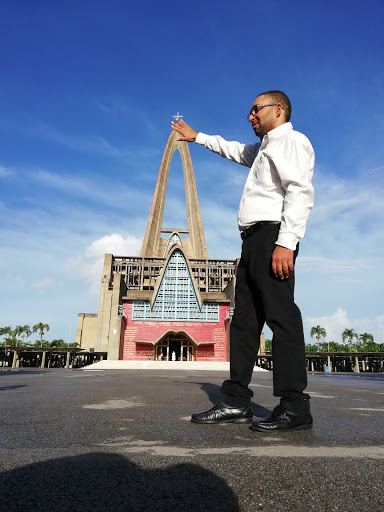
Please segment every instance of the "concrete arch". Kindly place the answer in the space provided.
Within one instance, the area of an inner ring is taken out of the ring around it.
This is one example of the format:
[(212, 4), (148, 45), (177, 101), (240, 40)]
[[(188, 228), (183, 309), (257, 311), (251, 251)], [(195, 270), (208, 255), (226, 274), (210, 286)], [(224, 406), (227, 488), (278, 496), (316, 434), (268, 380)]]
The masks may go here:
[(164, 253), (164, 241), (161, 237), (161, 232), (165, 201), (167, 185), (171, 161), (175, 151), (178, 150), (181, 156), (184, 178), (188, 227), (189, 237), (182, 242), (190, 246), (189, 258), (200, 259), (208, 259), (207, 251), (200, 210), (192, 162), (187, 142), (183, 142), (177, 141), (178, 134), (172, 130), (165, 148), (160, 168), (150, 212), (140, 257), (146, 258), (155, 257), (163, 257)]
[(154, 343), (154, 345), (156, 345), (170, 335), (173, 336), (183, 336), (188, 340), (196, 347), (198, 347), (199, 343), (195, 341), (193, 337), (187, 332), (184, 330), (174, 330), (170, 329), (164, 333), (160, 336), (158, 338)]

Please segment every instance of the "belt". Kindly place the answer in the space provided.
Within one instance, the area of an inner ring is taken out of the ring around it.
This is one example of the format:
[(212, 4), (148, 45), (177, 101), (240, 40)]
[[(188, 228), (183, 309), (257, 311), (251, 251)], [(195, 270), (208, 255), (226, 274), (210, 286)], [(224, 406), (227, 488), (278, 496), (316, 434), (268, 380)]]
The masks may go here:
[(276, 224), (280, 224), (280, 221), (259, 221), (240, 232), (240, 237), (241, 235), (242, 240), (244, 240), (256, 232), (260, 230), (263, 226), (267, 225)]

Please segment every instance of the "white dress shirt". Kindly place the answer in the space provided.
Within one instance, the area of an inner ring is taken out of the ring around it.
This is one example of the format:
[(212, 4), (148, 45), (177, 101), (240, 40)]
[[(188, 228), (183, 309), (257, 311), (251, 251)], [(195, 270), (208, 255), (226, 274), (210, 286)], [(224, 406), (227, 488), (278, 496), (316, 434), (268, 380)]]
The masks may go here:
[(311, 182), (313, 174), (315, 154), (311, 144), (305, 135), (293, 130), (292, 124), (288, 122), (270, 131), (263, 137), (262, 141), (253, 145), (247, 145), (234, 141), (227, 141), (219, 136), (211, 136), (201, 133), (197, 135), (196, 142), (226, 158), (251, 168), (244, 188), (239, 207), (238, 216), (238, 224), (241, 231), (259, 221), (277, 221), (281, 222), (279, 234), (275, 244), (294, 250), (299, 240), (304, 236), (306, 223), (310, 211), (314, 203), (314, 191)]

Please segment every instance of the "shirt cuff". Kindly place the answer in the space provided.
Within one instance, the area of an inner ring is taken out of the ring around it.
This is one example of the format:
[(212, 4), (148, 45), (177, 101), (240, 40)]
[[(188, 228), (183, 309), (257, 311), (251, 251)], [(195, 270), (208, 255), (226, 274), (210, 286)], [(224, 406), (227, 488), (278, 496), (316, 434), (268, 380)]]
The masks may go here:
[(203, 145), (205, 145), (206, 140), (207, 136), (206, 134), (199, 132), (197, 136), (196, 135), (195, 143)]
[(276, 245), (278, 245), (287, 248), (294, 251), (296, 248), (299, 238), (292, 233), (284, 232), (286, 233), (279, 233), (278, 240), (277, 238)]

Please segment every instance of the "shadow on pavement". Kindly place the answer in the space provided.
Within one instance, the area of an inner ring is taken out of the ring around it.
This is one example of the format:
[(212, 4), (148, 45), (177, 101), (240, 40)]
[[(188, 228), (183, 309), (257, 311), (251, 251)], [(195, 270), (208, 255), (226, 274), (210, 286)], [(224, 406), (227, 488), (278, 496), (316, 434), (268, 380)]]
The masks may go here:
[(15, 385), (11, 386), (6, 386), (0, 387), (0, 391), (7, 391), (15, 389), (23, 388), (24, 387), (29, 387), (26, 385)]
[(60, 458), (34, 464), (4, 472), (0, 475), (1, 501), (8, 512), (23, 511), (53, 511), (57, 512), (116, 511), (134, 512), (139, 511), (186, 511), (235, 512), (239, 510), (238, 499), (223, 479), (217, 476), (212, 472), (197, 465), (188, 463), (171, 466), (161, 469), (143, 469), (125, 457), (116, 454), (92, 453), (83, 455)]
[[(15, 369), (7, 367), (4, 368), (0, 367), (0, 373), (5, 376), (15, 375), (18, 376), (25, 374), (40, 374), (40, 375), (52, 373), (52, 371), (48, 371), (45, 369), (37, 368), (29, 369), (15, 368)], [(66, 372), (69, 370), (65, 370)]]

